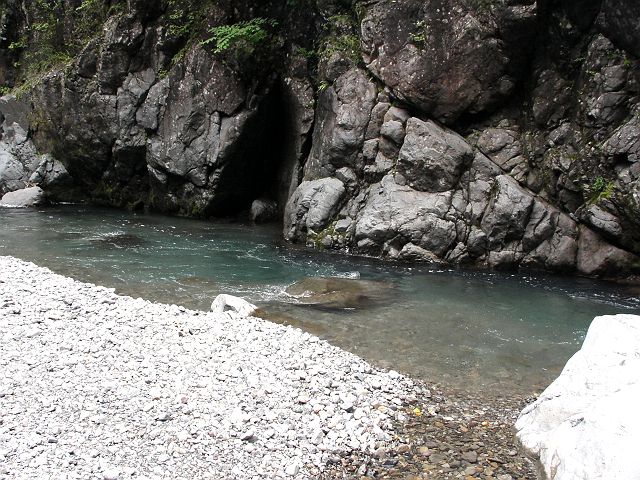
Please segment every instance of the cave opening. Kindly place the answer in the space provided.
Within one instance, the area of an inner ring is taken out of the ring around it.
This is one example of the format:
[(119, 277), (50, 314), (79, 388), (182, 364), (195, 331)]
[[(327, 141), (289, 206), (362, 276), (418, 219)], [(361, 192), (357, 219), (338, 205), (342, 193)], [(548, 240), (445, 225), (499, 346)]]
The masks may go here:
[(262, 100), (256, 112), (242, 128), (241, 135), (218, 180), (221, 189), (217, 193), (216, 198), (208, 213), (215, 217), (240, 215), (250, 210), (253, 200), (262, 199), (277, 203), (277, 219), (281, 221), (285, 205), (291, 191), (299, 182), (298, 152), (300, 148), (298, 143), (299, 133), (296, 126), (294, 104), (288, 94), (282, 81), (276, 81)]

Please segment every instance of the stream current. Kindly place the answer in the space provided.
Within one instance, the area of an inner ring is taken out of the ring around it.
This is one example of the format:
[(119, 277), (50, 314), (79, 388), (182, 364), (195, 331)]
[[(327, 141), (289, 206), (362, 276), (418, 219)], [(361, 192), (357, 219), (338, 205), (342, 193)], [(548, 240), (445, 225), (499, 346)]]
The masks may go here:
[[(315, 251), (284, 243), (280, 227), (224, 222), (209, 222), (80, 206), (67, 206), (34, 210), (0, 208), (0, 255), (11, 255), (77, 279), (115, 288), (117, 293), (206, 311), (218, 292), (241, 296), (261, 307), (265, 318), (302, 328), (377, 365), (388, 368), (459, 391), (480, 394), (487, 392), (524, 395), (544, 389), (578, 348), (593, 317), (604, 314), (640, 313), (638, 289), (593, 280), (529, 273), (499, 273), (410, 265)], [(312, 285), (315, 277), (335, 278), (336, 288), (347, 288), (347, 302), (336, 301), (335, 295), (328, 301), (309, 305), (297, 294)]]

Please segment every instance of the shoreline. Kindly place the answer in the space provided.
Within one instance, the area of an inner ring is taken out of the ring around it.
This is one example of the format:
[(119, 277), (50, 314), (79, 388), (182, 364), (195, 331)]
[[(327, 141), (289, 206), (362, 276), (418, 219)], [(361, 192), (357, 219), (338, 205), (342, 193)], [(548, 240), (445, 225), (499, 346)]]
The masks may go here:
[[(393, 371), (384, 371), (301, 330), (250, 317), (196, 311), (113, 294), (113, 290), (77, 281), (11, 257), (0, 257), (0, 307), (2, 415), (0, 425), (0, 478), (35, 478), (47, 471), (57, 478), (217, 478), (409, 478), (465, 478), (533, 478), (531, 466), (513, 446), (511, 412), (501, 419), (495, 408), (478, 413), (478, 402), (446, 396)], [(512, 461), (496, 464), (494, 450), (507, 453)], [(494, 445), (478, 445), (478, 438), (493, 439)]]

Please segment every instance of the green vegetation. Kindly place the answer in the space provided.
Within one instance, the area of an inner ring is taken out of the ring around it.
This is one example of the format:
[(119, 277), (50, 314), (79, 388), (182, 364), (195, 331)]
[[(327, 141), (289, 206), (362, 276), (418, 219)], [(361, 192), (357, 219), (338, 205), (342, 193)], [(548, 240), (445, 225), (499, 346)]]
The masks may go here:
[(317, 52), (315, 50), (302, 47), (297, 47), (296, 49), (296, 53), (304, 57), (305, 58), (309, 59), (313, 58), (317, 56)]
[(596, 203), (601, 200), (611, 198), (614, 192), (615, 185), (613, 181), (606, 181), (602, 176), (598, 176), (590, 187), (591, 197), (588, 203)]
[(274, 27), (278, 24), (274, 20), (258, 17), (250, 20), (228, 25), (222, 25), (211, 28), (209, 32), (213, 35), (200, 43), (203, 45), (215, 44), (214, 53), (222, 53), (231, 49), (242, 52), (248, 55), (270, 38), (268, 27)]
[(416, 32), (409, 32), (409, 41), (415, 45), (419, 47), (423, 47), (427, 40), (428, 35), (427, 32), (427, 27), (425, 21), (421, 20), (415, 23)]
[(204, 12), (208, 2), (205, 1), (196, 3), (192, 0), (169, 0), (167, 4), (167, 9), (166, 20), (168, 25), (167, 34), (172, 37), (179, 38), (186, 38), (190, 40), (202, 24), (204, 16)]
[(361, 49), (360, 38), (356, 33), (357, 25), (354, 19), (350, 15), (343, 14), (341, 15), (335, 15), (327, 19), (327, 23), (324, 28), (327, 33), (326, 38), (322, 46), (320, 53), (323, 58), (328, 58), (337, 53), (343, 53), (352, 61), (356, 64), (361, 63)]
[[(126, 0), (117, 0), (110, 6), (103, 0), (83, 0), (77, 8), (69, 9), (69, 2), (64, 0), (36, 0), (30, 12), (30, 22), (25, 25), (18, 40), (9, 44), (8, 49), (17, 53), (19, 60), (13, 64), (18, 71), (16, 86), (12, 91), (19, 96), (41, 81), (45, 74), (55, 69), (59, 69), (69, 64), (74, 56), (93, 38), (101, 34), (103, 22), (111, 15), (123, 11), (126, 4)], [(8, 91), (5, 85), (4, 92)]]

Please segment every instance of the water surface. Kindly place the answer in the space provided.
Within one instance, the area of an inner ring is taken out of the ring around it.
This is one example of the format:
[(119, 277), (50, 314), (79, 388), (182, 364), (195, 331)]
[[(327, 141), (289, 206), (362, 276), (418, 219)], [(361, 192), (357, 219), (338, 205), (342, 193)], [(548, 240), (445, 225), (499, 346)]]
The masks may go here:
[[(497, 392), (526, 394), (543, 388), (557, 375), (568, 358), (579, 348), (591, 320), (598, 314), (640, 313), (640, 301), (632, 288), (584, 279), (528, 274), (507, 274), (428, 268), (312, 251), (283, 243), (277, 226), (256, 226), (240, 223), (208, 222), (87, 207), (71, 206), (37, 210), (1, 209), (0, 253), (31, 261), (65, 275), (115, 288), (119, 293), (206, 310), (217, 293), (238, 294), (259, 305), (272, 320), (299, 326), (376, 364), (457, 389), (475, 392)], [(319, 276), (363, 280), (375, 289), (343, 309), (330, 305), (303, 305), (284, 291), (289, 286), (306, 278)]]

